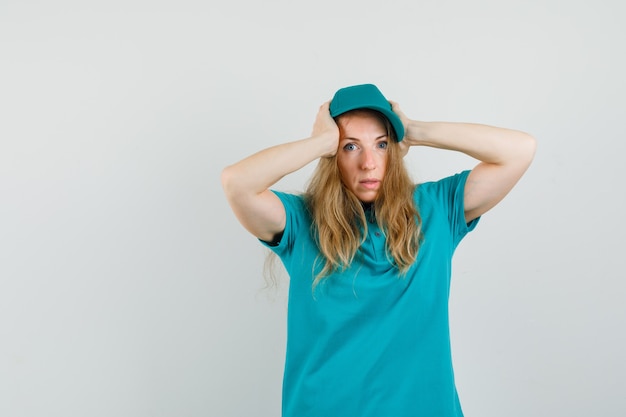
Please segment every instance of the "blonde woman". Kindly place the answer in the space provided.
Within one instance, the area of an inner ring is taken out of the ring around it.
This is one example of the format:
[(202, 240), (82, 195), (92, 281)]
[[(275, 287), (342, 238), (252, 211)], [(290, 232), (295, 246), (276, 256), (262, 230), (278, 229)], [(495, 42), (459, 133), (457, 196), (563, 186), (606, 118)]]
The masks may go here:
[[(289, 275), (287, 347), (283, 387), (283, 417), (463, 416), (454, 380), (449, 336), (448, 303), (453, 251), (464, 236), (476, 226), (481, 216), (501, 201), (526, 171), (534, 156), (535, 140), (524, 132), (476, 124), (416, 121), (408, 118), (395, 102), (389, 102), (374, 84), (362, 84), (339, 89), (331, 101), (320, 106), (311, 137), (267, 148), (222, 170), (223, 189), (236, 217), (247, 230), (280, 257)], [(412, 146), (427, 146), (462, 152), (480, 161), (474, 168), (437, 181), (413, 184), (402, 160)], [(270, 189), (278, 180), (316, 160), (320, 162), (303, 194), (290, 194)]]

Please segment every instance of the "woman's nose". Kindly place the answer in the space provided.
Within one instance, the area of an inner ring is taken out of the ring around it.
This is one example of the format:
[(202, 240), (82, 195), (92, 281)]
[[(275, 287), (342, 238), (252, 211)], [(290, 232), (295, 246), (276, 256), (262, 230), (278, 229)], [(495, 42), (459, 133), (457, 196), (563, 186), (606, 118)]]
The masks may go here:
[(362, 154), (361, 167), (365, 170), (370, 170), (375, 168), (376, 164), (375, 157), (372, 151), (367, 149), (365, 149)]

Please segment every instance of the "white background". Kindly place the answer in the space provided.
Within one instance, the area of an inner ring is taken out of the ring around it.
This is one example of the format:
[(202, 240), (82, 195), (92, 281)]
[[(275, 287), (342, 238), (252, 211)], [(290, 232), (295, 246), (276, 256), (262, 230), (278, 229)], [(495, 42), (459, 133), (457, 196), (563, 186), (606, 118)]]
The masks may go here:
[[(620, 0), (464, 1), (233, 1), (226, 4), (186, 0), (166, 1), (48, 2), (1, 0), (0, 13), (0, 415), (8, 417), (63, 416), (216, 416), (279, 416), (285, 337), (285, 284), (277, 291), (262, 291), (264, 250), (237, 222), (224, 199), (219, 180), (222, 167), (264, 147), (308, 136), (319, 105), (342, 86), (372, 81), (413, 119), (480, 122), (528, 131), (538, 139), (537, 158), (518, 186), (460, 245), (455, 258), (451, 306), (453, 354), (460, 396), (467, 417), (587, 416), (624, 417), (625, 336), (624, 171), (626, 98), (626, 50), (625, 7)], [(415, 148), (406, 158), (417, 181), (434, 179), (472, 167), (475, 162), (461, 154)], [(301, 190), (311, 170), (309, 166), (278, 184), (279, 190)]]

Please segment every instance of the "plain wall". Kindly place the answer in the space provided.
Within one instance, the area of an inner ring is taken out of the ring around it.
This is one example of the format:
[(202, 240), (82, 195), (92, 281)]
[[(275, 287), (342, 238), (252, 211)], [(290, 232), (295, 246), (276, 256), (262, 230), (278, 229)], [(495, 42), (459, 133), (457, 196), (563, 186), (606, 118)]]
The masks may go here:
[[(342, 86), (374, 82), (413, 119), (485, 123), (528, 131), (538, 139), (538, 151), (533, 165), (511, 194), (487, 215), (456, 251), (450, 304), (454, 361), (460, 397), (467, 417), (587, 416), (624, 417), (625, 334), (624, 175), (626, 84), (624, 5), (620, 0), (578, 1), (342, 1), (290, 2), (285, 0), (216, 2), (183, 1), (31, 2), (4, 0), (0, 3), (0, 415), (8, 417), (63, 416), (155, 416), (279, 417), (285, 341), (285, 282), (276, 292), (262, 290), (265, 249), (239, 225), (224, 199), (219, 180), (221, 168), (265, 147), (309, 136), (317, 108)], [(416, 181), (436, 179), (474, 166), (475, 161), (458, 153), (413, 148), (406, 158)], [(279, 182), (277, 189), (300, 191), (312, 169), (311, 165)]]

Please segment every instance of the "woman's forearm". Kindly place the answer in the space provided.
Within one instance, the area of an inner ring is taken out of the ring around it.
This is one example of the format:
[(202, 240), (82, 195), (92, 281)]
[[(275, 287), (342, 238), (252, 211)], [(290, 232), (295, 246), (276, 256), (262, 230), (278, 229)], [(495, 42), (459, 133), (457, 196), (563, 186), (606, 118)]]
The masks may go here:
[(330, 115), (329, 110), (329, 101), (320, 106), (313, 128), (312, 136), (308, 138), (281, 144), (260, 151), (236, 163), (225, 168), (222, 172), (222, 183), (226, 193), (229, 198), (237, 196), (251, 196), (261, 194), (286, 175), (296, 171), (313, 161), (321, 157), (334, 155), (337, 151), (338, 135), (338, 127)]
[(499, 165), (516, 162), (521, 163), (530, 163), (534, 154), (535, 144), (534, 138), (528, 134), (520, 131), (478, 124), (447, 122), (431, 122), (409, 121), (406, 136), (407, 144), (413, 146), (428, 146), (437, 148), (462, 152), (476, 159), (486, 163)]
[(285, 176), (296, 171), (328, 153), (329, 145), (336, 147), (336, 139), (322, 135), (312, 137), (278, 145), (262, 150), (236, 163), (226, 167), (222, 173), (222, 181), (226, 193), (250, 193), (257, 194), (266, 190)]

